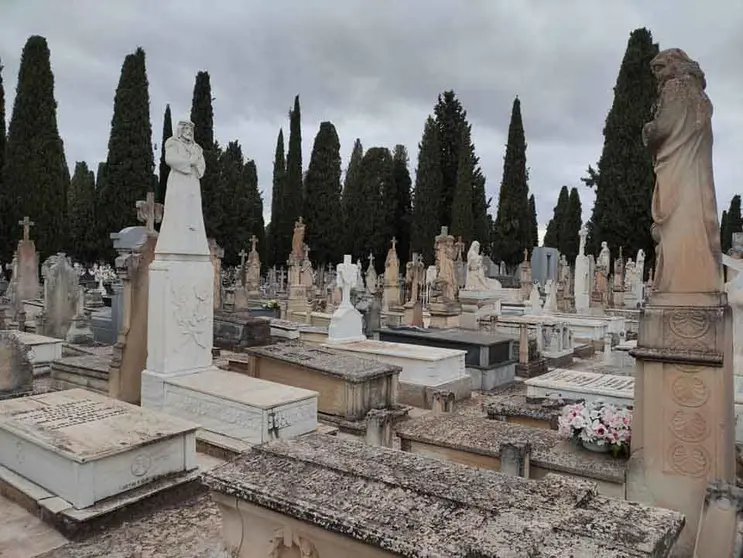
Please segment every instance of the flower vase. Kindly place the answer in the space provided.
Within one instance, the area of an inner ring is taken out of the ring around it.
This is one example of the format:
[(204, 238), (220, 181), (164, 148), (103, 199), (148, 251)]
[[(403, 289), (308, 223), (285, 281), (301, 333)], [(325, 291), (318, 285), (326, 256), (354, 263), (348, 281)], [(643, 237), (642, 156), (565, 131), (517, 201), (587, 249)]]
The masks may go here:
[(597, 453), (608, 453), (610, 450), (610, 444), (606, 443), (600, 445), (594, 442), (581, 441), (583, 448), (589, 451)]

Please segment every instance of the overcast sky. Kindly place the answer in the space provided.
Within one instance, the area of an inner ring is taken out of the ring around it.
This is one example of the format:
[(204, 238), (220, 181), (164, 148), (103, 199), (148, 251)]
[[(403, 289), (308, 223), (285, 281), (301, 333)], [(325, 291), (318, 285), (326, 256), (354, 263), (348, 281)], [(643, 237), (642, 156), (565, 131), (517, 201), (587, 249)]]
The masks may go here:
[(209, 70), (213, 88), (216, 136), (222, 144), (238, 138), (246, 155), (256, 160), (267, 216), (270, 208), (272, 162), (278, 128), (288, 131), (288, 112), (295, 94), (300, 93), (305, 170), (320, 121), (331, 120), (339, 131), (344, 168), (356, 136), (365, 147), (407, 145), (413, 172), (423, 125), (441, 91), (453, 88), (467, 110), (495, 212), (512, 101), (517, 94), (522, 102), (531, 190), (535, 192), (540, 227), (547, 225), (561, 185), (580, 186), (585, 218), (589, 218), (594, 196), (578, 180), (600, 156), (604, 121), (612, 100), (612, 91), (630, 31), (646, 25), (662, 48), (680, 47), (700, 63), (707, 76), (708, 92), (714, 105), (715, 165), (719, 209), (741, 188), (739, 164), (743, 151), (743, 3), (739, 0), (638, 0), (611, 2), (591, 0), (467, 0), (459, 2), (432, 0), (0, 0), (0, 51), (10, 120), (21, 51), (29, 34), (45, 35), (51, 48), (59, 124), (70, 166), (85, 159), (94, 170), (106, 156), (114, 94), (124, 56), (141, 45), (147, 53), (154, 144), (161, 144), (162, 112), (169, 102), (175, 119), (189, 114), (195, 72)]

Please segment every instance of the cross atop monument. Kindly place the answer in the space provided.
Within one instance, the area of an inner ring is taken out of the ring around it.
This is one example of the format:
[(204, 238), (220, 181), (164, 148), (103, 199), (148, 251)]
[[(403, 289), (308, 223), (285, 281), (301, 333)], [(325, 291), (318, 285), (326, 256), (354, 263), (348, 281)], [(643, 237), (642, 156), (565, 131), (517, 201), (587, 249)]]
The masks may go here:
[(243, 249), (239, 252), (238, 256), (239, 255), (241, 259), (241, 267), (244, 267), (245, 263), (245, 259), (247, 255), (246, 251)]
[(256, 252), (256, 246), (258, 242), (258, 238), (254, 235), (253, 234), (250, 240), (252, 246), (251, 247), (251, 251), (252, 253)]
[(23, 226), (23, 241), (30, 241), (30, 227), (35, 225), (35, 222), (31, 221), (28, 216), (24, 216), (23, 220), (19, 221), (18, 224)]
[(391, 241), (392, 248), (396, 253), (396, 245), (398, 242), (398, 241), (394, 235)]
[(303, 217), (301, 216), (299, 216), (297, 223), (299, 224), (303, 224)]
[(373, 267), (374, 261), (374, 256), (372, 252), (371, 251), (368, 257), (369, 265), (371, 267)]
[(155, 202), (154, 192), (149, 191), (146, 196), (146, 200), (138, 200), (136, 203), (137, 217), (140, 222), (144, 223), (148, 234), (155, 233), (154, 225), (162, 221), (164, 205)]

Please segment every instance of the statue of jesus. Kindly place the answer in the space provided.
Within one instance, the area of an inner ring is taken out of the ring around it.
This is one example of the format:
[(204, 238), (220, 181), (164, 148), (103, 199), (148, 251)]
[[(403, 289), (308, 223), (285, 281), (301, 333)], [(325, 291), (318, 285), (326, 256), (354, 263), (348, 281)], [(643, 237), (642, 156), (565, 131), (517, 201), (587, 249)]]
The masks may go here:
[(653, 155), (656, 182), (652, 200), (653, 236), (658, 244), (654, 287), (657, 291), (671, 293), (718, 292), (722, 289), (721, 252), (718, 217), (714, 183), (712, 154), (713, 136), (711, 122), (713, 107), (705, 92), (706, 84), (704, 73), (696, 62), (692, 60), (681, 49), (669, 49), (659, 53), (651, 62), (651, 69), (657, 80), (659, 96), (652, 121), (644, 125), (642, 136), (643, 141)]

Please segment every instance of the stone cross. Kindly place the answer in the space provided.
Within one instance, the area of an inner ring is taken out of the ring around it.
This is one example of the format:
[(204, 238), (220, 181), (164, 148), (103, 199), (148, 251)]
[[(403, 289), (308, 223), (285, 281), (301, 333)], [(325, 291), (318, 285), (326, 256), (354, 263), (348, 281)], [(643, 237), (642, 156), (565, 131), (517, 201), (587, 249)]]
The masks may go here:
[(398, 242), (399, 241), (395, 238), (397, 237), (393, 237), (391, 241), (392, 247), (392, 248), (396, 253), (396, 245)]
[(369, 256), (368, 257), (369, 264), (369, 268), (373, 268), (374, 262), (374, 258), (373, 253), (370, 252)]
[(30, 240), (30, 227), (35, 225), (35, 222), (31, 221), (27, 215), (22, 220), (17, 223), (23, 226), (23, 240), (27, 242)]
[(244, 267), (245, 265), (245, 259), (247, 255), (247, 254), (243, 248), (239, 253), (238, 255), (240, 256), (241, 260), (241, 267)]
[(286, 272), (284, 267), (281, 267), (279, 271), (279, 288), (283, 290), (285, 284)]
[(140, 222), (145, 223), (147, 233), (150, 234), (155, 231), (154, 227), (155, 223), (159, 223), (162, 221), (163, 211), (163, 204), (155, 203), (154, 192), (147, 192), (146, 200), (138, 200), (136, 203), (137, 217)]
[[(254, 235), (252, 235), (251, 239), (250, 239), (252, 247), (251, 248), (251, 252), (256, 252), (256, 246), (258, 242), (258, 238)], [(300, 217), (300, 221), (301, 223), (301, 219)]]

